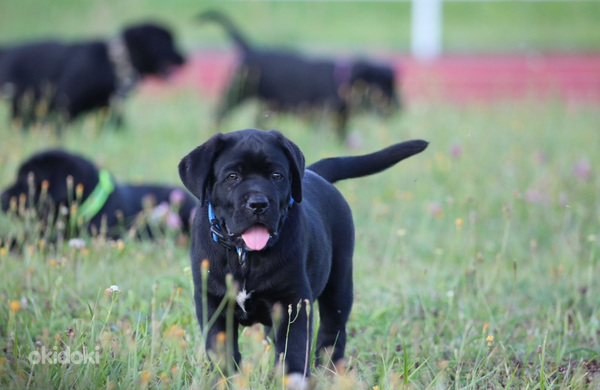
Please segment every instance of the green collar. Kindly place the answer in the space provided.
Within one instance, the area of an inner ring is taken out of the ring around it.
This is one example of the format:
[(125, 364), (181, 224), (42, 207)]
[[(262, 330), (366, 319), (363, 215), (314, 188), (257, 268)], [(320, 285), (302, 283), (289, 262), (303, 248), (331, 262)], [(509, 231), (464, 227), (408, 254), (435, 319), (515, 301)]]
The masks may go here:
[(78, 219), (82, 219), (86, 222), (88, 222), (94, 217), (95, 217), (105, 204), (108, 198), (115, 188), (114, 182), (113, 182), (109, 172), (103, 169), (99, 173), (99, 181), (95, 188), (85, 201), (81, 205), (78, 209), (77, 214)]

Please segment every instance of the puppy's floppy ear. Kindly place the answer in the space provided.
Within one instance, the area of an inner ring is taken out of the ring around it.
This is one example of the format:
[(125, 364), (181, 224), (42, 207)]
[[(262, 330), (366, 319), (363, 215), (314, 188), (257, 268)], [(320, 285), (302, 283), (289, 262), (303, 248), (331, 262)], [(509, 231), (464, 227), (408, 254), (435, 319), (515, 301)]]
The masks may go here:
[(305, 169), (305, 158), (299, 147), (277, 130), (270, 130), (270, 133), (275, 135), (282, 149), (287, 156), (290, 162), (291, 173), (292, 177), (291, 184), (291, 190), (294, 201), (298, 203), (302, 201), (302, 181)]
[(212, 173), (212, 166), (215, 158), (223, 148), (224, 142), (222, 134), (217, 134), (201, 145), (196, 148), (182, 159), (178, 166), (180, 178), (187, 189), (201, 201), (202, 205), (205, 201)]

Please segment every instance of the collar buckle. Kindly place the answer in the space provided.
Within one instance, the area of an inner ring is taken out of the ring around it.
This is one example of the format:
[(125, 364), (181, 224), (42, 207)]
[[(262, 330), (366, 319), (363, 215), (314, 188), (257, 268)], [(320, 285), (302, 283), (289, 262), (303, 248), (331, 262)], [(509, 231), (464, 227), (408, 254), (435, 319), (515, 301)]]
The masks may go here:
[(210, 228), (211, 233), (214, 241), (218, 243), (224, 247), (228, 249), (232, 249), (233, 247), (232, 245), (228, 244), (225, 240), (225, 238), (220, 229), (218, 225), (219, 224), (213, 223)]
[(236, 247), (236, 249), (238, 256), (238, 261), (240, 265), (244, 265), (246, 261), (246, 256), (248, 251), (240, 247)]

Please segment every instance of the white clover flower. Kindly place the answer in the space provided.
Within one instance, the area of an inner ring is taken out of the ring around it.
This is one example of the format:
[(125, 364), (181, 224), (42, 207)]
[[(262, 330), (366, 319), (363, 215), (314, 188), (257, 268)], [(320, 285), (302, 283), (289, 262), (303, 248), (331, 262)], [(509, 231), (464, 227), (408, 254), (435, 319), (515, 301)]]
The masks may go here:
[(106, 297), (110, 297), (113, 294), (120, 294), (121, 292), (119, 286), (115, 285), (111, 285), (110, 287), (106, 288), (104, 292)]
[(86, 247), (86, 241), (80, 238), (71, 238), (68, 243), (69, 247), (81, 250), (82, 249)]

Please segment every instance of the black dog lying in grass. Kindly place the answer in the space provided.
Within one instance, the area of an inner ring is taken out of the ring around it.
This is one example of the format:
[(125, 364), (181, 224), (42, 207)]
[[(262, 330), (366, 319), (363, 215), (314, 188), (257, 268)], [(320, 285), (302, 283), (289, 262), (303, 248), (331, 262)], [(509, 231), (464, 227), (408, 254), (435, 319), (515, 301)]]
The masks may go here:
[(198, 16), (200, 20), (217, 22), (222, 25), (242, 52), (242, 59), (217, 113), (217, 120), (221, 121), (231, 109), (250, 98), (257, 98), (266, 104), (268, 110), (279, 111), (291, 111), (301, 113), (310, 109), (323, 109), (334, 113), (337, 128), (340, 138), (346, 138), (348, 116), (352, 111), (362, 106), (373, 107), (387, 114), (400, 106), (396, 92), (394, 71), (388, 66), (375, 64), (364, 61), (350, 62), (346, 61), (310, 60), (293, 53), (275, 50), (260, 50), (252, 47), (230, 20), (219, 12), (209, 11)]
[[(7, 213), (31, 217), (30, 211), (35, 213), (34, 217), (40, 222), (39, 231), (44, 238), (57, 235), (61, 229), (63, 238), (76, 237), (85, 229), (92, 234), (102, 233), (111, 238), (116, 238), (128, 232), (131, 227), (137, 227), (140, 235), (152, 234), (152, 229), (144, 230), (153, 222), (158, 226), (161, 218), (173, 228), (188, 232), (196, 200), (184, 190), (173, 187), (157, 185), (134, 185), (117, 183), (106, 170), (97, 168), (92, 162), (83, 157), (60, 150), (48, 150), (33, 155), (19, 167), (15, 183), (3, 191), (1, 195), (2, 210)], [(146, 220), (139, 221), (141, 211), (147, 211)]]
[[(317, 364), (338, 363), (343, 359), (346, 340), (346, 326), (353, 300), (352, 260), (354, 245), (354, 228), (350, 207), (332, 183), (341, 180), (373, 174), (424, 150), (428, 144), (420, 140), (403, 142), (368, 155), (324, 159), (306, 168), (303, 154), (297, 146), (278, 131), (242, 130), (213, 137), (183, 158), (179, 166), (180, 177), (185, 185), (200, 201), (193, 228), (191, 253), (197, 317), (205, 335), (206, 348), (215, 363), (227, 368), (228, 373), (240, 364), (241, 357), (238, 345), (238, 327), (260, 323), (273, 328), (276, 357), (283, 356), (291, 388), (307, 388), (311, 345), (314, 301), (318, 300), (320, 323), (316, 344)], [(222, 310), (225, 299), (230, 299), (230, 309)], [(233, 296), (227, 286), (238, 286)]]
[(37, 121), (53, 118), (61, 124), (83, 113), (94, 109), (118, 105), (120, 99), (127, 95), (141, 77), (148, 75), (167, 76), (173, 66), (183, 65), (184, 59), (176, 50), (171, 33), (165, 28), (152, 24), (140, 24), (125, 29), (120, 36), (108, 41), (87, 41), (69, 44), (53, 41), (47, 41), (0, 49), (0, 93), (11, 100), (13, 118), (26, 127)]

